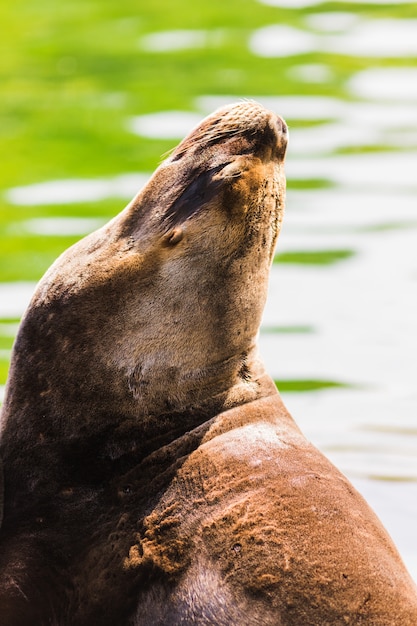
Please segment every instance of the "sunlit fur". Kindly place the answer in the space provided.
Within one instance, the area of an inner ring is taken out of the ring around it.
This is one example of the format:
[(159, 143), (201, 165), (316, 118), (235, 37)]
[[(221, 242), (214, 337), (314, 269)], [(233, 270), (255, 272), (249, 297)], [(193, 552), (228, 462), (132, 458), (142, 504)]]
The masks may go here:
[(353, 487), (301, 434), (285, 407), (257, 352), (257, 336), (267, 292), (269, 271), (283, 215), (285, 187), (283, 167), (288, 132), (283, 120), (254, 102), (244, 102), (221, 109), (201, 122), (159, 167), (147, 185), (114, 220), (64, 253), (42, 279), (23, 319), (15, 345), (1, 418), (1, 452), (4, 474), (4, 517), (0, 533), (0, 626), (242, 626), (329, 626), (365, 624), (372, 626), (414, 626), (417, 622), (417, 592), (385, 530)]

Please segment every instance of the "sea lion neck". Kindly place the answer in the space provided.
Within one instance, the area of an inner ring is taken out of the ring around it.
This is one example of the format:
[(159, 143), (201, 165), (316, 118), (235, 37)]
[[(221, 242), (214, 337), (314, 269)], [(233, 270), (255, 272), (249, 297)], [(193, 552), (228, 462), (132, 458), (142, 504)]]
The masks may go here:
[(284, 210), (285, 181), (283, 169), (287, 130), (283, 120), (254, 102), (230, 106), (208, 117), (177, 148), (125, 210), (105, 226), (66, 251), (43, 277), (23, 320), (14, 350), (3, 412), (3, 430), (10, 414), (27, 420), (27, 412), (36, 413), (57, 432), (70, 433), (98, 420), (105, 423), (134, 419), (139, 423), (168, 414), (179, 415), (203, 406), (205, 415), (255, 399), (261, 393), (258, 380), (265, 374), (257, 353), (257, 337), (266, 296), (269, 270)]

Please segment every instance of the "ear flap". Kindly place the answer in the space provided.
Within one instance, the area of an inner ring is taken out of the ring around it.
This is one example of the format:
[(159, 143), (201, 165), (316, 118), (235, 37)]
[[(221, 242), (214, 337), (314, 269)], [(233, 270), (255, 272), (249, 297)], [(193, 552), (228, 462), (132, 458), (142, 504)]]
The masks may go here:
[(184, 229), (180, 226), (176, 226), (169, 230), (165, 236), (165, 243), (170, 246), (174, 246), (182, 240), (184, 235)]

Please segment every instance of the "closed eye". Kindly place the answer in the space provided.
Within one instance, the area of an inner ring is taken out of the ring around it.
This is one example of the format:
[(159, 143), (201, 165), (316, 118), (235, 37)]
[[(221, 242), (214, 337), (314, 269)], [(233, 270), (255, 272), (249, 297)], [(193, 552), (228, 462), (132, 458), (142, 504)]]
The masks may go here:
[(230, 179), (236, 179), (240, 177), (244, 171), (248, 169), (249, 162), (251, 159), (244, 155), (242, 155), (235, 158), (230, 162), (224, 165), (216, 176), (215, 179), (221, 179), (225, 180)]
[(168, 228), (172, 228), (184, 222), (195, 214), (217, 194), (221, 185), (222, 178), (217, 175), (225, 166), (221, 165), (205, 171), (198, 175), (185, 189), (178, 198), (175, 199), (165, 214), (164, 219)]

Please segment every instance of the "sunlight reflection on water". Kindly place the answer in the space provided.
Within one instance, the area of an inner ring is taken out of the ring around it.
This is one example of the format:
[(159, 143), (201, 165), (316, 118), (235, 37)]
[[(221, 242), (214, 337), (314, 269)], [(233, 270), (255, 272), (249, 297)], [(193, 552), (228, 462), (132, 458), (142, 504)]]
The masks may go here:
[[(249, 41), (249, 48), (253, 54), (263, 57), (283, 57), (315, 51), (329, 52), (363, 57), (398, 58), (408, 55), (414, 57), (417, 53), (417, 40), (415, 36), (417, 24), (417, 20), (403, 20), (380, 19), (354, 23), (347, 33), (327, 33), (326, 20), (322, 23), (326, 26), (321, 33), (311, 32), (280, 24), (269, 25), (259, 29), (252, 34)], [(320, 26), (320, 19), (318, 15), (315, 27)]]
[(110, 178), (84, 179), (68, 179), (42, 182), (35, 184), (13, 188), (7, 191), (5, 195), (7, 201), (12, 204), (23, 205), (73, 204), (79, 202), (93, 202), (109, 198), (124, 198), (134, 196), (139, 188), (147, 182), (149, 175), (145, 174), (132, 174), (128, 173)]

